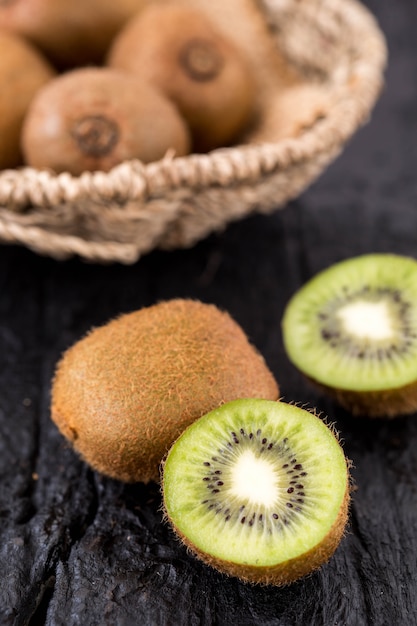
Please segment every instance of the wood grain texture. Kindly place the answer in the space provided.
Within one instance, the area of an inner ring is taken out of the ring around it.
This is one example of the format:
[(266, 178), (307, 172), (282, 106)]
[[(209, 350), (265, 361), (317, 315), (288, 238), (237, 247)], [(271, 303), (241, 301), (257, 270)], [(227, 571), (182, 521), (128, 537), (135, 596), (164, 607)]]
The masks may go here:
[[(417, 42), (415, 38), (416, 6), (411, 0), (367, 0), (387, 36), (390, 53), (387, 84), (369, 124), (356, 135), (342, 155), (301, 198), (273, 216), (257, 216), (235, 224), (189, 250), (151, 253), (133, 266), (94, 266), (75, 260), (59, 263), (14, 246), (0, 249), (0, 624), (18, 626), (230, 626), (408, 626), (417, 623), (415, 584), (417, 569), (417, 415), (388, 422), (354, 418), (310, 387), (287, 361), (282, 345), (280, 322), (285, 304), (296, 289), (319, 270), (344, 258), (376, 250), (417, 256), (417, 179), (414, 172), (417, 159)], [(50, 383), (56, 361), (63, 351), (90, 328), (120, 314), (172, 297), (191, 297), (214, 303), (228, 311), (240, 323), (276, 375), (285, 399), (316, 407), (337, 424), (348, 456), (353, 460), (355, 485), (349, 530), (332, 560), (319, 572), (284, 589), (252, 587), (212, 571), (189, 555), (162, 521), (158, 486), (124, 485), (93, 473), (69, 448), (49, 418)]]

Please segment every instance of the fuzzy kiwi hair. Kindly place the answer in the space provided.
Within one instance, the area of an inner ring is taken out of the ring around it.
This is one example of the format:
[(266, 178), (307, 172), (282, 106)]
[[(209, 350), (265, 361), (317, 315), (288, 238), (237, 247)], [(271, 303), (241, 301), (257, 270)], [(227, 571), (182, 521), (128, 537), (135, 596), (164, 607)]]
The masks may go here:
[(350, 462), (345, 456), (336, 431), (311, 412), (283, 402), (258, 399), (242, 399), (229, 402), (210, 412), (189, 426), (172, 446), (163, 465), (162, 487), (165, 518), (172, 526), (177, 536), (203, 562), (228, 575), (235, 576), (246, 582), (282, 586), (290, 583), (318, 569), (331, 558), (344, 535), (348, 519), (351, 486), (350, 479)]
[(291, 361), (321, 390), (327, 393), (353, 414), (374, 417), (393, 417), (417, 411), (417, 259), (386, 253), (374, 253), (346, 259), (326, 268), (313, 277), (293, 295), (285, 309), (282, 322), (284, 345)]
[(162, 302), (121, 316), (98, 328), (94, 329), (65, 352), (57, 366), (52, 385), (51, 417), (63, 434), (90, 465), (103, 474), (128, 482), (159, 480), (159, 464), (173, 442), (187, 426), (200, 416), (229, 400), (245, 397), (277, 398), (279, 393), (277, 384), (263, 357), (249, 341), (241, 327), (225, 312), (213, 305), (190, 299), (175, 299)]

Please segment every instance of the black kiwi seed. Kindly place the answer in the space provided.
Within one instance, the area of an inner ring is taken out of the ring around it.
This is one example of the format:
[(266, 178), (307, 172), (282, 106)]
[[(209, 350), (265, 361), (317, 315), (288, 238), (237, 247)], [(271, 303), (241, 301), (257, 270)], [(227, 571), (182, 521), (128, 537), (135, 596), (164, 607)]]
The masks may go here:
[[(205, 475), (202, 480), (208, 483), (207, 487), (216, 498), (225, 484), (225, 480), (216, 480), (215, 477), (223, 474), (224, 470), (216, 469), (216, 463), (227, 463), (234, 445), (239, 446), (239, 441), (235, 431), (231, 431), (232, 442), (228, 441), (226, 444), (226, 449), (218, 449), (223, 458), (212, 457), (213, 464), (203, 460), (202, 464), (204, 468), (210, 468), (209, 474)], [(272, 453), (272, 458), (279, 463), (283, 449), (286, 448), (286, 454), (289, 458), (289, 462), (282, 465), (282, 469), (287, 469), (287, 475), (294, 475), (295, 480), (300, 476), (294, 474), (294, 470), (299, 470), (303, 469), (303, 465), (297, 462), (297, 458), (286, 447), (287, 439), (279, 441), (271, 442), (267, 448), (264, 447), (268, 440), (267, 436), (260, 439), (262, 432), (260, 428), (256, 432), (256, 446), (255, 450), (260, 453), (274, 449)], [(283, 504), (289, 509), (293, 509), (298, 512), (302, 510), (300, 506), (294, 506), (294, 503), (303, 504), (305, 500), (300, 498), (294, 500), (291, 498)], [(253, 526), (257, 513), (253, 511), (251, 516), (243, 515), (240, 519), (240, 524), (245, 525)], [(206, 505), (208, 512), (217, 506), (218, 512), (223, 508), (211, 500), (206, 499), (201, 503)], [(289, 481), (286, 493), (291, 496), (295, 491), (294, 485), (298, 481), (293, 480)], [(228, 507), (224, 513), (226, 522), (233, 518)], [(263, 515), (261, 512), (258, 517), (259, 524), (263, 524)], [(275, 521), (280, 519), (278, 514), (274, 513), (272, 517)], [(297, 484), (296, 489), (304, 489), (303, 484)], [(240, 515), (245, 509), (245, 505), (242, 505), (239, 510)], [(243, 426), (239, 428), (239, 433), (245, 433)], [(295, 494), (305, 496), (304, 492)]]
[[(381, 298), (385, 298), (392, 303), (395, 307), (402, 325), (403, 325), (403, 336), (406, 337), (408, 330), (408, 318), (407, 314), (410, 308), (410, 303), (404, 301), (402, 296), (396, 288), (379, 288), (373, 289), (372, 286), (365, 285), (349, 293), (346, 286), (341, 288), (345, 293), (345, 299), (341, 300), (339, 296), (326, 304), (326, 310), (317, 312), (317, 318), (322, 322), (320, 333), (323, 340), (328, 341), (333, 348), (341, 347), (350, 351), (354, 354), (363, 358), (364, 352), (362, 345), (357, 344), (354, 337), (350, 336), (346, 337), (339, 329), (339, 325), (334, 316), (334, 312), (344, 303), (351, 302), (365, 294), (371, 294), (372, 300), (376, 301)], [(376, 358), (381, 360), (390, 358), (392, 347), (388, 346), (387, 348), (373, 350), (368, 346), (365, 351), (368, 358)], [(401, 346), (396, 346), (396, 350), (406, 351), (407, 346), (404, 342)]]

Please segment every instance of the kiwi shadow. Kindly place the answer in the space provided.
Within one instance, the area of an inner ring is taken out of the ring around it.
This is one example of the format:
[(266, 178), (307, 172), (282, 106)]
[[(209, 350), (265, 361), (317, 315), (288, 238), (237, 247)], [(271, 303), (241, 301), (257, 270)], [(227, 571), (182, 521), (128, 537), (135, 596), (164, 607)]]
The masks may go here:
[(337, 589), (344, 583), (346, 560), (343, 554), (346, 547), (341, 546), (341, 555), (335, 556), (319, 570), (300, 580), (282, 587), (250, 584), (221, 573), (198, 560), (178, 539), (163, 515), (161, 489), (157, 483), (124, 485), (119, 491), (117, 481), (109, 481), (110, 488), (118, 490), (118, 499), (123, 500), (124, 506), (139, 520), (137, 542), (146, 542), (146, 549), (139, 549), (137, 564), (134, 559), (129, 566), (136, 569), (137, 585), (135, 602), (146, 593), (148, 617), (158, 605), (159, 617), (153, 617), (155, 624), (187, 625), (191, 623), (224, 625), (237, 624), (241, 625), (318, 624), (329, 623), (337, 613)]
[(359, 454), (371, 451), (378, 451), (382, 454), (389, 454), (394, 451), (397, 455), (406, 450), (417, 442), (417, 414), (404, 415), (393, 418), (360, 416), (354, 415), (342, 408), (334, 405), (330, 408), (328, 402), (325, 407), (321, 402), (317, 402), (317, 408), (323, 407), (323, 411), (335, 425), (341, 436), (347, 449), (351, 449)]

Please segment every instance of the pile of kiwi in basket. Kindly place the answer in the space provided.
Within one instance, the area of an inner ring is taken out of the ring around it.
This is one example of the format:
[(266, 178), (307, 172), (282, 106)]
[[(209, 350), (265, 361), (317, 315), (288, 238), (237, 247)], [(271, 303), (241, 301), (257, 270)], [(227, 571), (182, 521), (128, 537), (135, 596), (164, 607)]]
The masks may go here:
[[(262, 75), (266, 67), (278, 61), (266, 62), (263, 48), (267, 49), (267, 28), (262, 29), (259, 9), (249, 0), (228, 3), (225, 17), (219, 16), (219, 3), (182, 0), (124, 0), (116, 3), (109, 0), (73, 0), (70, 4), (63, 0), (13, 1), (0, 4), (0, 170), (25, 166), (79, 175), (84, 171), (107, 171), (122, 162), (134, 159), (147, 163), (239, 144), (256, 128), (262, 113), (262, 85), (275, 83)], [(284, 99), (283, 135), (295, 133), (293, 106)], [(309, 95), (309, 108), (323, 107), (323, 96), (314, 92)], [(278, 72), (284, 81), (295, 82), (288, 69), (280, 67)], [(233, 28), (235, 17), (242, 18), (243, 27)], [(302, 93), (297, 95), (299, 106), (304, 97)], [(310, 122), (302, 119), (300, 125)]]
[[(21, 150), (26, 163), (32, 166), (77, 174), (85, 170), (97, 169), (106, 171), (121, 161), (137, 157), (147, 163), (162, 158), (170, 150), (177, 156), (230, 144), (250, 121), (254, 112), (254, 85), (251, 71), (242, 52), (217, 30), (203, 13), (178, 3), (168, 4), (143, 0), (128, 0), (123, 3), (95, 2), (54, 3), (44, 1), (44, 14), (23, 13), (19, 3), (8, 3), (0, 9), (0, 33), (2, 50), (1, 61), (0, 77), (9, 92), (13, 91), (13, 73), (26, 88), (16, 85), (27, 112), (13, 154)], [(6, 118), (17, 115), (15, 98), (10, 94), (6, 103), (10, 109)], [(17, 163), (12, 154), (4, 154), (0, 165), (12, 167)], [(12, 151), (10, 138), (6, 147)], [(104, 65), (88, 65), (100, 61)]]

